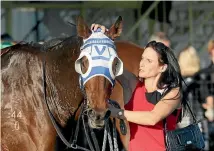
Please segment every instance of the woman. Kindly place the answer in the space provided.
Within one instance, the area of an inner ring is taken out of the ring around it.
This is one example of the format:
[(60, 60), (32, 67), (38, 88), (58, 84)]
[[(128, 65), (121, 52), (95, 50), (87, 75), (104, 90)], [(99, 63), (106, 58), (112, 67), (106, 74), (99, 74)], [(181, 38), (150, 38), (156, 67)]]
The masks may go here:
[[(175, 129), (178, 118), (181, 112), (182, 103), (180, 99), (181, 89), (181, 78), (180, 69), (177, 61), (172, 51), (167, 47), (163, 44), (159, 42), (152, 41), (147, 44), (142, 54), (142, 58), (140, 62), (139, 73), (139, 79), (132, 74), (125, 70), (122, 76), (121, 76), (116, 79), (120, 82), (124, 89), (125, 98), (124, 98), (127, 103), (124, 110), (117, 109), (111, 106), (109, 108), (113, 117), (115, 117), (128, 120), (130, 125), (131, 141), (130, 139), (129, 150), (132, 151), (162, 151), (166, 150), (164, 138), (164, 133), (163, 122), (166, 118), (167, 125), (167, 129), (171, 130)], [(101, 28), (104, 33), (106, 31), (105, 27), (97, 24), (92, 24), (91, 29), (96, 31), (97, 28)]]

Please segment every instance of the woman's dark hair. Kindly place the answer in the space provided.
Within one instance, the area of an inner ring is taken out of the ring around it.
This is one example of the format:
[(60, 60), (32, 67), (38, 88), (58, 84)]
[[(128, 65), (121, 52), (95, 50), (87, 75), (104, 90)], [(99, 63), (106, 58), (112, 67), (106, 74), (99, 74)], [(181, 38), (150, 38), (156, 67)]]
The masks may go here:
[(167, 68), (165, 72), (162, 73), (158, 82), (158, 83), (157, 87), (160, 89), (166, 88), (166, 85), (168, 89), (173, 88), (180, 87), (181, 89), (182, 85), (182, 79), (180, 69), (180, 67), (176, 58), (174, 54), (170, 48), (166, 46), (162, 43), (161, 42), (151, 41), (146, 45), (145, 49), (149, 47), (153, 48), (158, 54), (159, 56), (159, 62), (161, 65), (166, 64), (167, 64)]
[[(158, 82), (157, 87), (160, 89), (164, 89), (166, 90), (162, 96), (162, 97), (166, 95), (171, 89), (180, 87), (178, 88), (180, 89), (180, 93), (173, 99), (180, 97), (181, 97), (182, 91), (182, 83), (183, 79), (181, 75), (180, 68), (179, 64), (173, 52), (170, 48), (166, 46), (162, 43), (161, 42), (151, 41), (145, 47), (145, 49), (149, 47), (153, 48), (158, 54), (159, 56), (159, 62), (161, 65), (166, 64), (167, 64), (167, 69), (162, 73)], [(186, 101), (182, 101), (182, 105), (183, 105), (185, 109), (186, 106)]]

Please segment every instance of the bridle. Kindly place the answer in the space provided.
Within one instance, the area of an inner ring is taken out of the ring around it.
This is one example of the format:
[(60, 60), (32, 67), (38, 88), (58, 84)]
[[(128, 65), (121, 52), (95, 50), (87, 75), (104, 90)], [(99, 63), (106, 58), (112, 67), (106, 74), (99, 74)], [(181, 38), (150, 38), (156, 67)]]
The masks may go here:
[[(42, 62), (42, 71), (43, 87), (43, 91), (44, 95), (43, 96), (48, 110), (48, 114), (55, 129), (58, 135), (64, 144), (69, 148), (77, 149), (85, 151), (100, 151), (100, 149), (98, 143), (97, 139), (94, 132), (92, 128), (89, 127), (89, 131), (87, 129), (84, 118), (86, 114), (83, 112), (87, 110), (87, 100), (84, 96), (84, 100), (80, 106), (80, 114), (78, 118), (74, 135), (73, 140), (71, 138), (68, 142), (67, 140), (62, 133), (60, 127), (55, 118), (49, 107), (47, 99), (47, 94), (46, 87), (47, 89), (46, 74), (46, 63), (45, 58)], [(108, 112), (105, 117), (104, 137), (103, 142), (102, 149), (101, 151), (104, 151), (105, 151), (106, 147), (107, 139), (109, 142), (110, 146), (110, 151), (118, 151), (117, 136), (115, 123), (115, 119), (113, 119), (113, 139), (112, 139), (110, 130), (109, 125), (109, 112)], [(78, 135), (79, 129), (80, 120), (82, 120), (86, 138), (89, 146), (90, 150), (86, 148), (82, 147), (78, 145), (77, 144)], [(2, 52), (1, 51), (1, 56), (2, 56), (7, 53), (10, 49), (9, 48)], [(86, 97), (84, 90), (83, 88), (83, 93)], [(90, 138), (89, 133), (90, 131), (90, 133), (92, 140)], [(109, 102), (110, 103), (111, 103), (110, 99)], [(126, 134), (126, 130), (125, 128), (125, 132)], [(77, 111), (79, 109), (78, 107)]]
[[(110, 151), (118, 151), (117, 134), (116, 132), (115, 119), (113, 119), (113, 139), (112, 139), (110, 130), (109, 125), (109, 116), (111, 115), (107, 115), (105, 119), (104, 136), (102, 148), (102, 150), (100, 150), (97, 139), (94, 132), (92, 128), (89, 127), (90, 132), (92, 140), (92, 142), (90, 138), (89, 133), (86, 126), (85, 121), (84, 119), (86, 114), (84, 113), (85, 109), (86, 106), (87, 108), (87, 101), (85, 98), (84, 100), (80, 106), (80, 113), (78, 118), (74, 135), (73, 140), (67, 141), (67, 140), (62, 133), (59, 127), (59, 125), (54, 117), (54, 116), (49, 107), (47, 100), (47, 93), (46, 89), (47, 85), (46, 80), (46, 69), (45, 62), (44, 60), (42, 65), (43, 77), (43, 85), (44, 97), (45, 103), (47, 107), (49, 116), (54, 127), (58, 135), (65, 145), (69, 148), (77, 149), (85, 151), (105, 151), (107, 139), (109, 140), (110, 147)], [(90, 150), (81, 146), (77, 145), (77, 141), (78, 137), (80, 120), (82, 120), (85, 134)], [(110, 99), (109, 102), (110, 103), (111, 103)], [(125, 132), (126, 134), (126, 130), (125, 128)], [(112, 103), (113, 105), (115, 104), (113, 103)], [(77, 111), (79, 109), (78, 107)]]
[[(115, 83), (115, 77), (121, 75), (123, 72), (123, 63), (119, 58), (116, 52), (116, 48), (113, 41), (99, 30), (96, 30), (98, 31), (92, 33), (90, 37), (82, 41), (84, 41), (84, 42), (80, 49), (82, 49), (78, 58), (75, 62), (75, 69), (78, 74), (79, 72), (80, 78), (80, 87), (84, 87), (84, 86), (87, 82), (87, 81), (96, 76), (102, 76), (109, 80), (112, 86), (113, 87)], [(83, 74), (81, 67), (81, 58), (86, 57), (88, 61), (88, 67), (87, 71)], [(115, 58), (116, 59), (117, 59), (118, 66), (116, 66), (116, 70), (114, 74), (113, 69), (113, 67), (112, 66)]]
[[(105, 151), (106, 147), (107, 139), (109, 142), (110, 151), (118, 151), (117, 133), (116, 130), (115, 119), (113, 119), (113, 130), (112, 134), (110, 131), (109, 124), (109, 120), (110, 112), (107, 111), (107, 113), (104, 119), (105, 120), (104, 135), (103, 141), (102, 150), (100, 150), (100, 148), (96, 137), (94, 132), (92, 128), (91, 128), (85, 124), (85, 112), (87, 109), (87, 100), (84, 88), (83, 89), (84, 84), (82, 83), (87, 80), (87, 76), (84, 80), (84, 76), (80, 82), (80, 85), (83, 92), (84, 98), (84, 100), (80, 106), (80, 113), (77, 122), (73, 139), (72, 141), (72, 137), (68, 142), (67, 140), (62, 133), (59, 127), (59, 125), (53, 115), (49, 107), (47, 100), (47, 93), (46, 89), (47, 85), (46, 80), (46, 63), (44, 59), (42, 64), (43, 78), (43, 85), (44, 97), (45, 103), (47, 107), (49, 116), (54, 127), (58, 135), (65, 145), (69, 148), (77, 149), (86, 151)], [(85, 134), (90, 150), (81, 146), (77, 145), (77, 142), (79, 130), (79, 125), (81, 119), (83, 124)], [(125, 124), (123, 120), (120, 120), (120, 128), (123, 135), (125, 135), (127, 131), (126, 128)], [(114, 101), (108, 100), (108, 103), (120, 108), (119, 104)], [(91, 136), (92, 140), (90, 139), (89, 132)], [(110, 135), (113, 134), (113, 139)], [(113, 83), (111, 80), (112, 84), (113, 84), (114, 80)], [(89, 131), (88, 130), (89, 127)]]

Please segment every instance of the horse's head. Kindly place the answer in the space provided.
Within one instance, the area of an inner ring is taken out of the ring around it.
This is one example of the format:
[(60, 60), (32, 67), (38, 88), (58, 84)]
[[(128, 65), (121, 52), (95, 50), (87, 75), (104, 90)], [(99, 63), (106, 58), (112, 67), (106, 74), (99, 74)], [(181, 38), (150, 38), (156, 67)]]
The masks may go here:
[(123, 62), (119, 59), (116, 51), (116, 47), (113, 40), (121, 34), (122, 28), (122, 19), (123, 18), (119, 17), (116, 22), (104, 35), (99, 28), (97, 31), (91, 31), (89, 27), (85, 23), (82, 18), (78, 18), (77, 24), (77, 28), (78, 36), (83, 37), (83, 43), (80, 54), (78, 58), (75, 63), (75, 67), (76, 71), (80, 74), (80, 84), (84, 89), (86, 94), (87, 100), (87, 105), (88, 109), (87, 112), (89, 119), (89, 123), (90, 127), (95, 128), (100, 128), (104, 126), (105, 116), (107, 112), (108, 106), (108, 101), (110, 97), (111, 92), (115, 82), (115, 77), (121, 75), (123, 72)]

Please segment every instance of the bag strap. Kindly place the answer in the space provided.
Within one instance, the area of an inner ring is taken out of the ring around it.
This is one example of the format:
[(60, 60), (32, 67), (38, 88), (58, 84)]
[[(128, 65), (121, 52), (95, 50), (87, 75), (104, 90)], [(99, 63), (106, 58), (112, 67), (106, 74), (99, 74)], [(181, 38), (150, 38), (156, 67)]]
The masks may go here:
[[(198, 122), (194, 114), (193, 113), (193, 112), (190, 106), (186, 100), (187, 106), (187, 107), (193, 119), (193, 123), (195, 124), (198, 123)], [(166, 134), (167, 131), (167, 123), (166, 119), (167, 119), (166, 117), (163, 121), (164, 125), (164, 130)]]
[(193, 123), (197, 123), (197, 120), (194, 114), (193, 113), (193, 112), (190, 107), (187, 101), (186, 100), (187, 106), (191, 115), (193, 119)]

